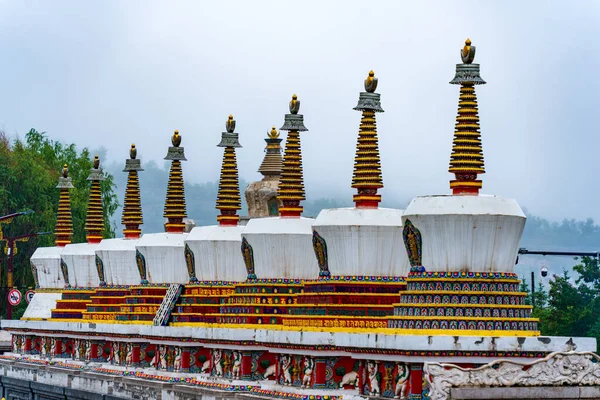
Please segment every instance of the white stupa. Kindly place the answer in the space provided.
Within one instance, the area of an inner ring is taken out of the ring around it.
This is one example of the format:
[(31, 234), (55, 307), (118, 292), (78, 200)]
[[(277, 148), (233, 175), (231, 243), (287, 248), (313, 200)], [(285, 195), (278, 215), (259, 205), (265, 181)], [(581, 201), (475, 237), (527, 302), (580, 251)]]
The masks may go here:
[(238, 140), (239, 134), (234, 132), (235, 128), (235, 121), (231, 114), (226, 124), (226, 132), (222, 132), (222, 140), (217, 147), (224, 147), (224, 155), (220, 179), (216, 208), (220, 210), (222, 214), (217, 217), (218, 225), (197, 227), (192, 230), (185, 240), (185, 254), (187, 266), (191, 281), (217, 281), (238, 282), (247, 280), (247, 273), (240, 250), (242, 241), (241, 236), (244, 227), (238, 225), (239, 217), (236, 213), (241, 207), (239, 184), (235, 148), (241, 147)]
[(383, 187), (375, 117), (375, 112), (383, 112), (380, 103), (380, 95), (375, 92), (378, 82), (371, 70), (365, 82), (365, 92), (361, 92), (356, 110), (362, 111), (362, 115), (356, 154), (352, 187), (357, 189), (358, 193), (354, 197), (356, 208), (325, 209), (320, 212), (313, 226), (314, 233), (315, 249), (321, 270), (321, 276), (406, 276), (410, 268), (403, 241), (402, 228), (402, 210), (381, 208), (377, 207), (382, 198), (376, 192)]
[(312, 239), (312, 226), (314, 219), (300, 217), (303, 209), (299, 202), (305, 199), (300, 140), (300, 132), (308, 131), (303, 122), (303, 115), (298, 114), (300, 102), (295, 94), (290, 103), (290, 114), (286, 114), (284, 125), (279, 129), (288, 131), (284, 156), (283, 167), (278, 190), (278, 200), (283, 204), (279, 209), (280, 217), (250, 219), (242, 233), (242, 252), (247, 269), (249, 278), (268, 279), (316, 279), (319, 275), (319, 267), (313, 252)]

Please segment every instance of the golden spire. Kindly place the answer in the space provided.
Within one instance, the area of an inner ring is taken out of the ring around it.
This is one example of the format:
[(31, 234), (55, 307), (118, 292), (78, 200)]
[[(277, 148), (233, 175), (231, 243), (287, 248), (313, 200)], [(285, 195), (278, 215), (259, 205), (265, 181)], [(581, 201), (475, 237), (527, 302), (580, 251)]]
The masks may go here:
[(166, 232), (173, 233), (183, 233), (185, 228), (185, 224), (183, 220), (187, 217), (184, 188), (184, 184), (181, 166), (181, 160), (186, 160), (184, 153), (184, 148), (180, 147), (181, 139), (179, 133), (176, 129), (171, 139), (173, 146), (169, 148), (168, 153), (165, 159), (172, 161), (169, 176), (164, 212), (164, 217), (168, 219), (165, 228)]
[(281, 141), (283, 140), (279, 138), (280, 134), (276, 129), (274, 125), (269, 133), (268, 131), (265, 141), (267, 144), (265, 150), (265, 156), (261, 165), (258, 171), (266, 178), (269, 177), (280, 177), (282, 170)]
[(383, 188), (383, 184), (381, 172), (381, 167), (375, 116), (375, 112), (384, 112), (380, 105), (380, 95), (374, 92), (376, 90), (378, 81), (372, 69), (364, 83), (365, 91), (360, 94), (358, 105), (353, 109), (362, 111), (362, 114), (356, 152), (352, 185), (358, 192), (353, 198), (357, 208), (377, 208), (378, 204), (381, 200), (381, 195), (377, 194), (378, 189)]
[(91, 181), (91, 185), (88, 204), (85, 227), (86, 233), (86, 238), (89, 243), (98, 243), (102, 240), (104, 228), (104, 219), (102, 199), (101, 188), (101, 181), (105, 180), (100, 167), (100, 161), (98, 155), (96, 155), (93, 162), (93, 167), (90, 171), (90, 175), (88, 176), (87, 180)]
[(130, 150), (130, 159), (126, 160), (126, 164), (123, 171), (128, 173), (128, 179), (125, 194), (122, 218), (122, 223), (124, 226), (123, 234), (126, 239), (138, 239), (141, 234), (141, 230), (139, 226), (143, 224), (143, 218), (142, 213), (140, 193), (138, 171), (143, 171), (140, 160), (136, 160), (137, 154), (136, 144), (132, 144)]
[(57, 188), (59, 188), (59, 197), (58, 212), (55, 230), (55, 241), (57, 246), (62, 247), (71, 243), (71, 239), (73, 232), (72, 218), (70, 196), (69, 189), (74, 188), (68, 175), (68, 168), (67, 164), (64, 164)]
[(472, 64), (475, 53), (475, 46), (471, 46), (471, 41), (467, 39), (461, 53), (463, 64), (458, 64), (456, 75), (451, 84), (461, 84), (460, 91), (458, 113), (456, 121), (449, 172), (455, 174), (455, 180), (450, 180), (450, 186), (454, 194), (477, 194), (482, 186), (481, 180), (477, 180), (477, 175), (485, 173), (478, 112), (477, 98), (475, 92), (475, 85), (485, 83), (479, 75), (479, 64)]
[(237, 226), (240, 217), (235, 212), (241, 209), (241, 202), (239, 186), (238, 173), (235, 151), (235, 147), (241, 147), (238, 141), (238, 133), (234, 133), (236, 122), (230, 114), (226, 123), (226, 132), (222, 132), (222, 140), (217, 147), (224, 147), (224, 154), (221, 171), (217, 198), (216, 209), (220, 210), (221, 215), (217, 216), (217, 220), (221, 226), (230, 225)]
[(305, 197), (303, 177), (301, 147), (299, 131), (307, 131), (303, 123), (303, 116), (299, 114), (300, 102), (294, 93), (289, 104), (290, 114), (285, 114), (285, 122), (281, 129), (288, 131), (283, 162), (283, 167), (278, 188), (278, 199), (282, 205), (279, 210), (281, 217), (300, 217), (303, 208), (300, 203)]

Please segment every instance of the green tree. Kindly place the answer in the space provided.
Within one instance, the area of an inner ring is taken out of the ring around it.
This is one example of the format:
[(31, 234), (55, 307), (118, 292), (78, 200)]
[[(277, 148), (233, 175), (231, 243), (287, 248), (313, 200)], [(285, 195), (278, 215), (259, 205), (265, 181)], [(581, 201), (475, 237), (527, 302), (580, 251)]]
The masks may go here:
[[(74, 144), (65, 144), (48, 138), (45, 133), (31, 129), (25, 136), (24, 140), (18, 138), (12, 142), (0, 131), (0, 216), (29, 209), (36, 213), (16, 218), (10, 223), (1, 226), (4, 236), (14, 236), (36, 232), (54, 232), (59, 193), (56, 187), (63, 164), (68, 164), (71, 177), (75, 188), (71, 190), (71, 201), (74, 233), (73, 243), (85, 242), (84, 226), (90, 186), (87, 177), (92, 166), (92, 156), (86, 147), (79, 152)], [(13, 257), (14, 271), (14, 284), (23, 290), (34, 285), (29, 263), (29, 259), (38, 246), (54, 246), (54, 235), (46, 235), (16, 244), (18, 252)], [(113, 177), (105, 173), (106, 180), (102, 184), (105, 224), (104, 237), (114, 237), (115, 227), (110, 218), (118, 206)], [(6, 270), (7, 258), (5, 254), (5, 242), (2, 242), (2, 288), (6, 290)], [(0, 307), (5, 310), (6, 295), (0, 297)]]

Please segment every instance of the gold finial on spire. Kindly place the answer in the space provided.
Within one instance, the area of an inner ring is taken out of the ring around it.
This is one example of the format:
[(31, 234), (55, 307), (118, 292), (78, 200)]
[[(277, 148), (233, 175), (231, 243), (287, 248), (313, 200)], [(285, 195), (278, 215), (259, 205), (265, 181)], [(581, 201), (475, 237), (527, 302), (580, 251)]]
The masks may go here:
[(466, 57), (468, 54), (470, 50), (471, 42), (469, 38), (467, 38), (465, 42), (465, 46), (464, 46), (462, 54), (463, 54), (463, 57)]
[(475, 55), (475, 46), (471, 46), (471, 42), (469, 38), (465, 41), (465, 45), (463, 48), (461, 52), (461, 57), (464, 64), (470, 64), (473, 62)]
[(271, 139), (275, 139), (279, 137), (280, 135), (281, 134), (277, 131), (275, 126), (272, 126), (272, 128), (270, 132), (268, 132), (268, 137)]
[(93, 163), (93, 167), (96, 169), (98, 169), (100, 165), (99, 155), (95, 155)]
[(289, 104), (290, 113), (293, 114), (297, 114), (299, 111), (300, 106), (300, 102), (296, 94), (293, 94), (292, 99)]
[(173, 135), (171, 139), (172, 143), (174, 147), (179, 147), (181, 143), (181, 137), (179, 134), (178, 130), (175, 130)]
[(378, 80), (374, 77), (375, 75), (373, 70), (372, 69), (369, 73), (367, 78), (364, 83), (366, 92), (371, 93), (375, 92), (377, 85)]
[(62, 174), (63, 178), (68, 178), (68, 168), (67, 164), (65, 164), (63, 165)]
[(236, 124), (236, 122), (233, 118), (233, 116), (234, 115), (230, 114), (226, 123), (226, 129), (227, 133), (234, 133)]
[(137, 154), (137, 150), (135, 144), (132, 144), (130, 150), (130, 159), (136, 159)]

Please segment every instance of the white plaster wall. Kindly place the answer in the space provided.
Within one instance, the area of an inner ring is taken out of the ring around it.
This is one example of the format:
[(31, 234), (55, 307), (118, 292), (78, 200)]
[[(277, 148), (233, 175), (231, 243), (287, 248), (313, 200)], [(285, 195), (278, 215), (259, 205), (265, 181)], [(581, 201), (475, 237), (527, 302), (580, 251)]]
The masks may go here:
[(140, 284), (141, 280), (139, 272), (137, 268), (136, 259), (136, 245), (139, 240), (121, 239), (103, 239), (96, 249), (96, 253), (102, 260), (104, 268), (105, 278), (108, 285), (136, 285)]
[(311, 346), (330, 346), (369, 349), (381, 349), (435, 351), (518, 351), (541, 352), (564, 351), (596, 351), (596, 339), (592, 337), (557, 337), (549, 336), (527, 337), (506, 336), (494, 337), (466, 336), (435, 336), (404, 334), (397, 334), (390, 330), (384, 333), (360, 333), (274, 329), (219, 328), (205, 327), (180, 327), (141, 325), (133, 325), (73, 322), (56, 322), (9, 320), (1, 320), (1, 329), (22, 329), (64, 331), (70, 332), (67, 336), (75, 336), (92, 332), (98, 335), (97, 339), (102, 340), (104, 334), (108, 335), (115, 334), (131, 336), (140, 335), (166, 339), (173, 338), (180, 340), (184, 338), (205, 339), (212, 341), (255, 341), (257, 345), (266, 344), (270, 350), (272, 344), (293, 344)]
[(420, 196), (412, 200), (402, 217), (403, 223), (408, 219), (418, 228), (422, 236), (422, 251), (423, 265), (429, 271), (513, 272), (526, 217), (516, 201), (495, 196), (448, 196)]
[(203, 226), (192, 229), (185, 241), (194, 254), (196, 275), (199, 281), (245, 281), (247, 277), (246, 268), (241, 253), (241, 234), (245, 227), (243, 226)]
[(52, 293), (36, 292), (32, 300), (29, 304), (22, 317), (24, 319), (30, 319), (28, 318), (37, 319), (46, 319), (51, 318), (51, 310), (56, 308), (57, 300), (61, 299), (62, 293)]
[(36, 266), (38, 279), (40, 288), (62, 289), (66, 286), (60, 268), (60, 258), (64, 247), (38, 247), (30, 258), (31, 262)]
[(80, 243), (78, 244), (70, 244), (66, 246), (61, 254), (61, 258), (66, 262), (69, 275), (69, 282), (72, 287), (99, 287), (99, 279), (95, 264), (95, 250), (99, 244)]
[(179, 283), (184, 284), (189, 282), (189, 276), (186, 265), (184, 253), (184, 241), (188, 234), (164, 233), (155, 233), (153, 234), (146, 234), (141, 237), (136, 245), (136, 249), (140, 251), (144, 256), (146, 261), (148, 280), (151, 283)]
[(285, 218), (276, 217), (268, 218), (250, 219), (242, 233), (253, 249), (255, 265), (255, 273), (259, 279), (274, 279), (278, 278), (301, 279), (317, 279), (319, 275), (319, 269), (312, 245), (312, 225), (315, 220), (308, 218)]
[(374, 209), (339, 208), (321, 210), (312, 228), (326, 241), (328, 256), (328, 264), (331, 275), (336, 276), (406, 276), (410, 269), (409, 263), (402, 236), (402, 216), (403, 210), (382, 208)]

